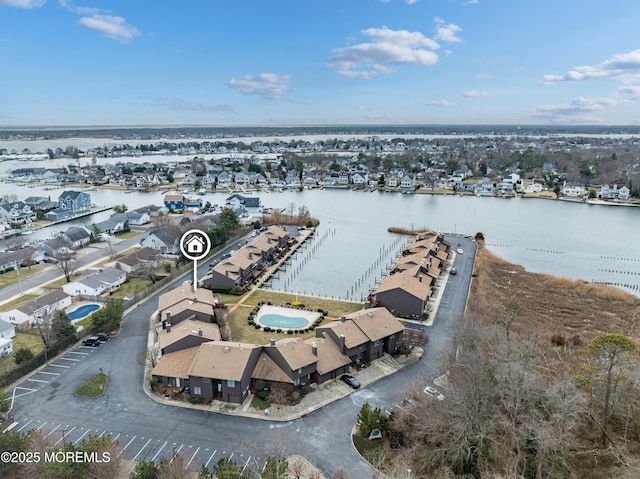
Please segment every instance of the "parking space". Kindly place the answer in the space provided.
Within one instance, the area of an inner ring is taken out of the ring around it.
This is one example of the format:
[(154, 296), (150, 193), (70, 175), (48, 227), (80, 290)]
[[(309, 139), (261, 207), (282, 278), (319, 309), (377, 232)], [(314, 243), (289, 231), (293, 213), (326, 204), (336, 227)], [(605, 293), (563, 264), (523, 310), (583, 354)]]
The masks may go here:
[(183, 441), (168, 439), (158, 439), (132, 433), (111, 431), (78, 425), (50, 422), (31, 419), (21, 424), (16, 424), (13, 429), (23, 433), (32, 430), (39, 431), (49, 444), (56, 448), (63, 448), (68, 444), (78, 445), (90, 436), (109, 436), (112, 443), (116, 444), (116, 457), (134, 461), (152, 461), (157, 464), (164, 458), (172, 461), (175, 456), (181, 455), (185, 464), (185, 469), (198, 471), (203, 464), (211, 469), (222, 458), (229, 458), (238, 464), (243, 471), (247, 468), (264, 468), (266, 457), (256, 457), (246, 452), (239, 451), (228, 447), (216, 447), (212, 444), (193, 444)]
[(19, 400), (23, 397), (36, 392), (56, 381), (62, 377), (73, 368), (100, 351), (104, 344), (99, 347), (78, 346), (72, 350), (53, 360), (40, 370), (34, 373), (10, 393), (10, 398), (14, 401)]

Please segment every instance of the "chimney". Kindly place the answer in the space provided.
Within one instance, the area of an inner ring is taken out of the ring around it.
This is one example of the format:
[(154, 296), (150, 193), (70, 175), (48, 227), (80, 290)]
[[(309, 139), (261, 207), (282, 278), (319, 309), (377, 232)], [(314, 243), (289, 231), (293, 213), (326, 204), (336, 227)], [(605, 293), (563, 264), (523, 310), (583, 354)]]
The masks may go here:
[(275, 346), (276, 340), (276, 339), (272, 337), (270, 340), (270, 344), (271, 346)]
[(340, 352), (343, 354), (345, 354), (346, 349), (345, 340), (345, 335), (340, 335), (339, 338), (339, 342)]
[(344, 323), (346, 319), (346, 317), (343, 313), (340, 318), (341, 322)]
[(419, 275), (418, 278), (419, 278), (419, 282), (422, 282), (422, 275)]
[(202, 337), (203, 336), (203, 332), (202, 328), (198, 328), (198, 336)]
[(171, 331), (171, 323), (167, 322), (166, 325), (166, 329), (167, 333), (170, 333)]
[(317, 357), (317, 348), (318, 350), (316, 343), (312, 343), (311, 346), (313, 355)]
[(225, 276), (228, 277), (229, 277), (229, 271), (227, 268), (225, 271)]
[(171, 315), (170, 311), (165, 311), (165, 322), (168, 324), (172, 323), (171, 322)]

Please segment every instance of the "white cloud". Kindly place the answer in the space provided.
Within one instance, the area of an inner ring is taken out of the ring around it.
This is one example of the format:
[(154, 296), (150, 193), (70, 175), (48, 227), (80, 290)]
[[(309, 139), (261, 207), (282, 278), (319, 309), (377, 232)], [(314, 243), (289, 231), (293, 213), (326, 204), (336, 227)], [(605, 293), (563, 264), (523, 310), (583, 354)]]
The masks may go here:
[(43, 6), (46, 2), (46, 0), (0, 0), (0, 6), (6, 6), (20, 8), (28, 9), (37, 8)]
[(622, 87), (617, 90), (617, 94), (620, 95), (626, 96), (632, 99), (640, 99), (640, 86), (636, 85), (629, 85)]
[(136, 36), (140, 35), (140, 31), (131, 25), (127, 24), (124, 18), (116, 16), (106, 15), (93, 15), (89, 17), (82, 17), (79, 21), (80, 24), (87, 28), (103, 33), (108, 37), (123, 42), (127, 42), (131, 40)]
[(335, 69), (340, 75), (352, 78), (362, 78), (369, 79), (381, 74), (394, 71), (389, 65), (404, 64), (415, 64), (432, 65), (438, 61), (438, 55), (432, 51), (441, 47), (438, 43), (419, 32), (412, 32), (405, 30), (392, 30), (387, 27), (363, 29), (362, 34), (368, 37), (373, 41), (366, 43), (362, 43), (333, 50), (333, 54), (326, 64), (329, 68)]
[(451, 107), (456, 106), (456, 104), (446, 99), (441, 99), (443, 100), (438, 100), (432, 101), (427, 103), (428, 106), (445, 107)]
[(463, 6), (466, 6), (479, 4), (479, 0), (467, 0), (463, 2)]
[(590, 114), (604, 111), (606, 107), (614, 106), (621, 103), (628, 103), (628, 100), (619, 101), (613, 98), (593, 98), (577, 97), (570, 102), (564, 104), (548, 105), (537, 107), (532, 115), (535, 118), (540, 118), (556, 122), (574, 122), (578, 121), (591, 122), (603, 121), (602, 120)]
[(436, 17), (435, 20), (437, 24), (436, 31), (435, 39), (440, 40), (451, 43), (458, 43), (464, 41), (455, 35), (463, 30), (457, 25), (451, 23), (447, 24), (442, 18)]
[(247, 95), (255, 94), (267, 99), (277, 100), (281, 99), (283, 94), (287, 91), (290, 78), (288, 75), (279, 76), (273, 73), (263, 73), (256, 76), (250, 75), (245, 75), (243, 79), (239, 80), (233, 79), (229, 81), (229, 86), (242, 92)]
[(483, 97), (487, 97), (491, 96), (489, 93), (481, 91), (475, 90), (470, 90), (472, 91), (467, 91), (463, 92), (463, 98), (466, 99), (478, 98)]
[(615, 55), (611, 58), (598, 65), (592, 66), (579, 66), (561, 75), (550, 74), (543, 77), (543, 83), (548, 84), (565, 81), (577, 81), (599, 79), (618, 80), (624, 82), (631, 82), (640, 81), (640, 49), (627, 53)]
[(406, 0), (406, 2), (409, 6), (410, 5), (417, 3), (418, 0)]

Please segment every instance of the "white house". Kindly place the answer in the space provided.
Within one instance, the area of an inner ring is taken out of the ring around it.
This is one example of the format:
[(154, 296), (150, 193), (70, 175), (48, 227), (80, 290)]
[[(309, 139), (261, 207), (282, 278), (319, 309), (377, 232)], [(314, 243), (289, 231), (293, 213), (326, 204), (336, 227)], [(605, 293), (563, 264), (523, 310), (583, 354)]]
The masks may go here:
[(7, 322), (13, 325), (21, 325), (26, 327), (37, 322), (42, 318), (58, 310), (63, 310), (72, 304), (72, 300), (70, 296), (64, 292), (59, 290), (53, 290), (32, 300), (24, 302), (7, 311), (0, 312), (0, 320)]
[(83, 295), (94, 296), (98, 296), (106, 292), (110, 292), (115, 290), (126, 281), (126, 272), (112, 267), (106, 267), (100, 270), (92, 271), (72, 282), (63, 285), (63, 291), (72, 296)]
[(532, 180), (523, 180), (522, 183), (522, 192), (525, 193), (534, 193), (541, 192), (542, 190), (542, 185)]
[(515, 173), (510, 173), (503, 176), (503, 182), (509, 182), (513, 184), (514, 184), (521, 180), (521, 178), (519, 174)]
[(569, 197), (584, 197), (587, 193), (585, 185), (577, 182), (569, 182), (569, 183), (565, 181), (563, 185), (562, 192), (563, 195)]
[(626, 186), (618, 187), (617, 183), (612, 186), (606, 184), (602, 186), (601, 193), (601, 197), (604, 199), (614, 199), (627, 200), (629, 199), (630, 191)]
[(7, 322), (0, 320), (0, 357), (5, 357), (13, 353), (13, 339), (16, 333), (15, 330), (15, 326)]
[(351, 179), (354, 185), (363, 185), (367, 184), (368, 180), (368, 173), (359, 171), (355, 172), (351, 175)]
[(399, 181), (397, 176), (396, 175), (392, 175), (387, 178), (387, 187), (391, 188), (395, 188), (399, 186), (398, 185)]
[(415, 187), (415, 176), (412, 174), (405, 174), (402, 178), (400, 182), (400, 188), (403, 189), (414, 189)]

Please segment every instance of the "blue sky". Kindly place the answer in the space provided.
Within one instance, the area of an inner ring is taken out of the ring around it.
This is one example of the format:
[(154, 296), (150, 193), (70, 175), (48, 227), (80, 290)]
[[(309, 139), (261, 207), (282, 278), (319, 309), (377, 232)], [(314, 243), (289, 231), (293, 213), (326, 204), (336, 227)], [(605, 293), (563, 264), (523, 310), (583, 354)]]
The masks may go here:
[(513, 0), (186, 0), (181, 2), (162, 0), (0, 0), (0, 56), (3, 68), (0, 92), (0, 125), (283, 125), (364, 124), (640, 124), (640, 2), (636, 0), (539, 0), (535, 1)]

